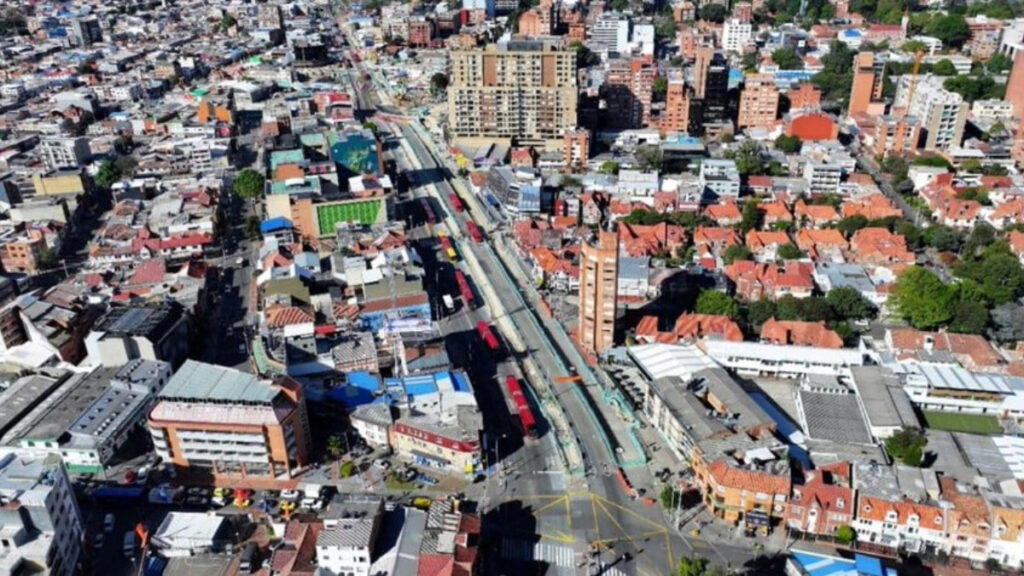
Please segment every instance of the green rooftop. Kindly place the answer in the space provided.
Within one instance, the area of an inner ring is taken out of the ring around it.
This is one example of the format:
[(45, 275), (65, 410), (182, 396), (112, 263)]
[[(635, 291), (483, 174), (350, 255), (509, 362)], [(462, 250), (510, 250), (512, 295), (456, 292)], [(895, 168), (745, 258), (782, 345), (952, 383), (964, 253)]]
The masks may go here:
[(303, 162), (305, 159), (304, 153), (302, 149), (296, 149), (292, 150), (282, 150), (272, 152), (270, 156), (270, 167), (271, 171), (276, 170), (279, 165), (286, 164), (297, 164)]
[(383, 201), (380, 197), (374, 199), (322, 205), (317, 207), (320, 237), (334, 235), (337, 223), (350, 222), (358, 222), (365, 225), (376, 224), (381, 213)]

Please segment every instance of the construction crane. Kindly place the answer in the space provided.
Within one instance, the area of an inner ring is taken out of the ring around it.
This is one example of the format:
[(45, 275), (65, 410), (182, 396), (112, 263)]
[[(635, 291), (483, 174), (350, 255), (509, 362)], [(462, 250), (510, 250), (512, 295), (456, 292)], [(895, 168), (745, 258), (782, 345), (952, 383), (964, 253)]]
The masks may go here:
[(924, 55), (924, 51), (919, 49), (915, 53), (915, 58), (910, 81), (906, 103), (906, 107), (904, 111), (904, 115), (908, 115), (915, 92), (918, 80), (918, 76), (920, 65)]

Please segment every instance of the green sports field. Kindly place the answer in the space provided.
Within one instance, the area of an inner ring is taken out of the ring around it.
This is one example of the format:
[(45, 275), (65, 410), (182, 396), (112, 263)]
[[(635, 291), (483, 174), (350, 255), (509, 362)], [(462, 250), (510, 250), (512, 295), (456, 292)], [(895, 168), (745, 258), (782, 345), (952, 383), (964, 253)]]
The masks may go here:
[(369, 200), (339, 204), (330, 204), (318, 207), (317, 212), (320, 236), (332, 236), (335, 232), (336, 224), (340, 222), (359, 222), (363, 224), (371, 224), (376, 223), (381, 209), (382, 201), (378, 199)]
[(954, 432), (961, 432), (986, 435), (997, 435), (1002, 431), (997, 419), (993, 416), (986, 415), (939, 412), (924, 412), (927, 427), (933, 429)]

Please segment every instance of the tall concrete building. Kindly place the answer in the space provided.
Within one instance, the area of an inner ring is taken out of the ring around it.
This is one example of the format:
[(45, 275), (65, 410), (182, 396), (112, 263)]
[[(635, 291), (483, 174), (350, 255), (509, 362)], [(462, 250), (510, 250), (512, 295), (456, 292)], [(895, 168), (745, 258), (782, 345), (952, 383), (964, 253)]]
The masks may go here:
[(700, 46), (695, 49), (694, 72), (694, 94), (695, 98), (700, 99), (704, 98), (707, 73), (713, 59), (715, 55), (714, 48), (709, 46)]
[(695, 97), (691, 99), (689, 115), (689, 133), (695, 135), (718, 132), (726, 128), (731, 129), (733, 109), (729, 89), (729, 63), (721, 54), (710, 51), (710, 58), (707, 51), (698, 50), (695, 66)]
[(71, 21), (71, 28), (72, 36), (77, 44), (77, 46), (86, 46), (103, 41), (102, 29), (99, 20), (95, 17), (87, 17), (83, 18), (78, 18)]
[(601, 89), (602, 97), (606, 102), (605, 127), (617, 129), (633, 129), (647, 126), (650, 120), (654, 78), (657, 71), (645, 59), (635, 58), (633, 59), (616, 59), (609, 61), (607, 74)]
[(584, 242), (581, 247), (579, 298), (579, 338), (584, 348), (599, 353), (613, 346), (615, 322), (618, 276), (618, 234), (601, 230), (595, 242)]
[(1013, 65), (1008, 78), (1004, 100), (1012, 105), (1014, 116), (1018, 118), (1024, 116), (1024, 51), (1017, 51), (1014, 57)]
[(661, 122), (661, 133), (682, 132), (687, 132), (689, 128), (689, 119), (690, 99), (687, 93), (687, 88), (683, 75), (677, 71), (669, 71), (665, 108)]
[(752, 26), (749, 20), (745, 21), (737, 18), (732, 18), (723, 23), (721, 45), (723, 50), (729, 52), (739, 52), (750, 42), (752, 35)]
[(448, 90), (449, 131), (452, 138), (468, 143), (516, 140), (519, 145), (540, 145), (553, 148), (561, 148), (566, 130), (576, 126), (578, 95), (576, 73), (576, 56), (574, 52), (539, 42), (510, 42), (503, 45), (491, 45), (481, 49), (459, 50), (451, 52), (452, 62), (451, 85)]
[(629, 43), (630, 17), (618, 12), (605, 12), (600, 15), (590, 30), (590, 37), (587, 44), (592, 50), (600, 52), (608, 52), (623, 53), (627, 51)]
[(779, 92), (772, 75), (764, 74), (756, 74), (746, 76), (740, 98), (739, 111), (737, 124), (740, 128), (753, 127), (766, 127), (775, 122), (780, 98)]
[(910, 74), (899, 77), (893, 107), (906, 109), (909, 115), (920, 119), (920, 129), (923, 134), (923, 142), (922, 149), (928, 151), (943, 151), (961, 144), (970, 107), (959, 94), (946, 90), (943, 86), (944, 77), (929, 76), (919, 77), (915, 86)]
[(876, 73), (874, 58), (874, 54), (870, 52), (860, 52), (854, 60), (854, 73), (848, 109), (849, 116), (867, 112), (871, 102), (877, 98), (876, 93), (881, 88), (881, 82), (879, 77)]

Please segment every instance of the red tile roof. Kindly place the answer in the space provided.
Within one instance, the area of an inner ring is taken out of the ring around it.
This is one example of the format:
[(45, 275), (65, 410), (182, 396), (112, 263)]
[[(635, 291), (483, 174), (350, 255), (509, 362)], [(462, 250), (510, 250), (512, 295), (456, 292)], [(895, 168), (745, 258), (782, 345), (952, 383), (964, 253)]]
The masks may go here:
[(771, 318), (762, 325), (760, 340), (774, 344), (808, 346), (836, 349), (843, 348), (843, 340), (836, 332), (828, 329), (824, 322), (781, 321)]

